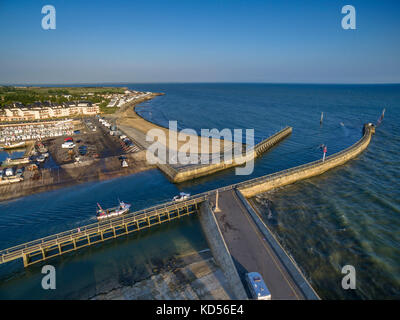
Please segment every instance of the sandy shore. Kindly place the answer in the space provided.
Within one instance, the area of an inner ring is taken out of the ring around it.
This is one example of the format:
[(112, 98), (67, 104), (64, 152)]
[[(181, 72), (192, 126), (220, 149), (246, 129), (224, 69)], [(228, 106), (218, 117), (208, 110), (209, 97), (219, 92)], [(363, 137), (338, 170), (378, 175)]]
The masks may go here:
[[(209, 154), (213, 151), (211, 148), (213, 143), (220, 146), (219, 151), (230, 150), (234, 147), (234, 142), (226, 142), (222, 139), (217, 139), (182, 133), (182, 141), (178, 141), (178, 143), (171, 143), (170, 138), (170, 129), (158, 125), (146, 120), (136, 113), (135, 108), (140, 103), (134, 103), (136, 104), (126, 107), (112, 116), (116, 120), (117, 126), (124, 128), (128, 127), (134, 129), (136, 133), (135, 137), (138, 143), (145, 147), (146, 147), (150, 144), (144, 139), (148, 131), (156, 129), (161, 131), (165, 134), (166, 140), (166, 148), (174, 150), (179, 150), (183, 145), (190, 146), (191, 150), (197, 150), (197, 154)], [(155, 93), (145, 100), (151, 99), (161, 94)], [(172, 131), (172, 135), (177, 133)], [(243, 144), (239, 144), (240, 148)]]

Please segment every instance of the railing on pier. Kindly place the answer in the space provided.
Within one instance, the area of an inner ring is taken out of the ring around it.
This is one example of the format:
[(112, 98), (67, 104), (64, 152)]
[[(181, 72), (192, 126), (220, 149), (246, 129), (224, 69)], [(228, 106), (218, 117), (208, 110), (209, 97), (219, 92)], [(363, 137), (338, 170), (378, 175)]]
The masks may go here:
[[(197, 210), (198, 204), (206, 199), (206, 196), (198, 196), (181, 202), (169, 202), (124, 215), (120, 217), (113, 218), (102, 221), (49, 236), (19, 245), (0, 251), (0, 263), (3, 263), (22, 258), (25, 266), (77, 249), (136, 231), (167, 221), (186, 215), (193, 213)], [(43, 255), (42, 258), (34, 261), (29, 259), (39, 254)], [(47, 255), (47, 252), (55, 249), (59, 250), (54, 254)], [(63, 251), (62, 248), (72, 244), (73, 248)], [(88, 241), (83, 246), (78, 243), (84, 240)], [(101, 238), (93, 241), (93, 237), (99, 237)], [(105, 236), (111, 232), (112, 236)], [(122, 233), (117, 231), (123, 230)]]

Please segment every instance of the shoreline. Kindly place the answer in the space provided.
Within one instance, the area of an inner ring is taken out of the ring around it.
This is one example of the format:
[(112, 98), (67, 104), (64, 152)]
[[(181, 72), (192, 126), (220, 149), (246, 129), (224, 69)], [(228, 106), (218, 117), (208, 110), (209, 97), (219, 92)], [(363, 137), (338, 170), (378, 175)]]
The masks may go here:
[[(40, 184), (31, 179), (19, 182), (0, 185), (0, 202), (18, 199), (27, 196), (35, 194), (59, 189), (88, 182), (101, 181), (127, 176), (156, 168), (157, 167), (146, 162), (145, 151), (142, 150), (133, 154), (125, 154), (131, 164), (128, 168), (121, 168), (119, 163), (118, 156), (114, 156), (91, 160), (91, 163), (85, 166), (85, 163), (65, 165), (59, 165), (59, 169), (42, 169), (41, 180)], [(163, 93), (151, 93), (150, 97), (145, 97), (132, 103), (128, 103), (120, 108), (122, 109), (111, 115), (116, 118), (127, 109), (134, 108), (139, 104), (145, 101), (150, 100), (156, 96), (163, 95)], [(32, 150), (34, 144), (30, 140), (28, 148), (26, 148), (25, 155)], [(87, 170), (78, 170), (83, 167), (87, 167)]]
[[(219, 152), (223, 152), (227, 150), (230, 150), (235, 146), (236, 142), (227, 142), (223, 139), (219, 138), (204, 137), (197, 135), (183, 133), (178, 130), (178, 132), (169, 129), (169, 128), (159, 125), (148, 120), (139, 115), (136, 110), (138, 104), (148, 100), (150, 100), (157, 96), (166, 95), (163, 93), (152, 93), (150, 97), (147, 97), (141, 101), (136, 102), (133, 104), (125, 106), (122, 110), (118, 110), (115, 114), (108, 116), (112, 119), (116, 121), (117, 126), (123, 130), (130, 129), (135, 131), (136, 142), (144, 148), (147, 148), (149, 144), (146, 140), (145, 137), (148, 131), (154, 129), (162, 131), (165, 135), (166, 139), (166, 146), (168, 150), (174, 150), (178, 151), (184, 145), (190, 145), (190, 150), (197, 150), (197, 154), (212, 154), (212, 144), (220, 144)], [(177, 140), (176, 134), (182, 135), (180, 136), (185, 140), (178, 139), (176, 146), (175, 146), (170, 143), (170, 136)], [(208, 150), (202, 150), (203, 145), (209, 146)], [(240, 148), (242, 148), (244, 144), (240, 144)]]
[[(155, 97), (164, 95), (164, 93), (151, 92), (148, 96), (143, 97), (137, 101), (131, 102), (124, 105), (113, 114), (103, 114), (104, 117), (115, 121), (117, 127), (135, 142), (142, 150), (134, 154), (127, 154), (128, 158), (135, 165), (131, 165), (127, 168), (122, 168), (115, 160), (116, 157), (109, 157), (92, 160), (88, 170), (78, 170), (85, 166), (84, 162), (77, 165), (60, 165), (58, 169), (42, 169), (41, 179), (41, 183), (31, 179), (15, 183), (4, 184), (0, 186), (0, 202), (12, 200), (31, 195), (80, 184), (87, 182), (102, 181), (122, 177), (152, 169), (158, 168), (157, 166), (148, 163), (145, 155), (147, 146), (144, 142), (147, 131), (153, 129), (158, 129), (163, 131), (167, 138), (167, 148), (169, 148), (169, 140), (170, 130), (164, 127), (147, 120), (138, 114), (135, 109), (139, 104), (152, 99)], [(219, 143), (221, 153), (227, 148), (230, 149), (234, 147), (231, 142), (226, 146), (221, 139), (184, 134), (186, 140), (177, 144), (177, 150), (184, 144), (190, 143), (193, 147), (193, 141), (189, 139), (196, 139), (194, 145), (199, 147), (198, 154), (206, 154), (200, 149), (202, 144), (206, 141), (210, 147), (207, 154), (211, 154), (211, 149), (213, 142)], [(107, 162), (114, 162), (114, 164), (109, 164), (107, 169)], [(78, 171), (78, 174), (73, 173), (74, 170)], [(29, 149), (31, 150), (34, 144)]]
[[(107, 164), (110, 168), (110, 163), (118, 161), (117, 157), (111, 157), (94, 160), (90, 164), (70, 165), (64, 165), (59, 168), (49, 169), (43, 169), (42, 178), (42, 183), (38, 186), (35, 181), (28, 180), (17, 183), (12, 183), (0, 186), (0, 202), (18, 199), (27, 196), (39, 193), (46, 192), (89, 182), (98, 182), (127, 176), (157, 168), (149, 164), (141, 158), (144, 156), (142, 152), (139, 152), (131, 155), (126, 155), (131, 164), (128, 168), (120, 168), (116, 170), (107, 170)], [(79, 172), (74, 177), (74, 172), (77, 168), (82, 168), (85, 173)], [(93, 165), (94, 161), (97, 165)]]

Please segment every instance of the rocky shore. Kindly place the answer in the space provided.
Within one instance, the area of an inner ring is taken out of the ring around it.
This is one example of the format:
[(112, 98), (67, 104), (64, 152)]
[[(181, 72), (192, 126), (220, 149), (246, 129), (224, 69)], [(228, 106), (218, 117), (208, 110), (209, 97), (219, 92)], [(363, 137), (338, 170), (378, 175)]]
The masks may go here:
[(97, 294), (89, 299), (96, 300), (197, 300), (225, 300), (232, 299), (231, 293), (229, 292), (227, 280), (221, 270), (216, 264), (209, 251), (201, 253), (194, 252), (183, 257), (178, 257), (172, 259), (161, 267), (153, 269), (151, 274), (146, 278), (135, 281), (113, 281), (99, 285), (97, 289)]

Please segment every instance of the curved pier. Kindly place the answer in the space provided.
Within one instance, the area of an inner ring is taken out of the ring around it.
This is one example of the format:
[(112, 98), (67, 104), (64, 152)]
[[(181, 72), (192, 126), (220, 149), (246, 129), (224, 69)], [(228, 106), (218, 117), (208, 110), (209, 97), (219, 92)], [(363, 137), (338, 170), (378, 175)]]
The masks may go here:
[(284, 186), (308, 178), (319, 175), (331, 169), (341, 165), (354, 158), (366, 149), (370, 142), (372, 136), (375, 132), (375, 128), (374, 125), (369, 123), (364, 125), (362, 138), (357, 142), (346, 149), (327, 157), (325, 161), (319, 160), (289, 169), (257, 178), (238, 184), (237, 186), (241, 193), (246, 197), (251, 197), (259, 193), (266, 192), (276, 188)]

